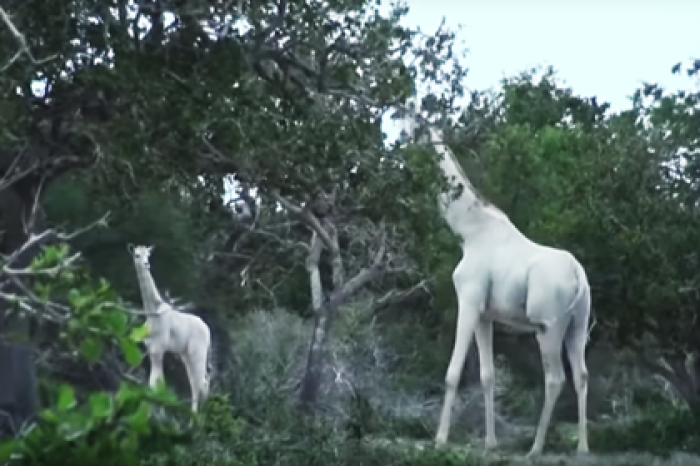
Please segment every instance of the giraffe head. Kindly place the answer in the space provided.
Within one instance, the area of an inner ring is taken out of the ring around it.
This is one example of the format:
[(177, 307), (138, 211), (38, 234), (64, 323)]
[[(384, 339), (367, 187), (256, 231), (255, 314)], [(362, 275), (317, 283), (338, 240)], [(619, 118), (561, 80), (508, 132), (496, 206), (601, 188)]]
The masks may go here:
[(154, 246), (135, 246), (130, 243), (127, 247), (129, 251), (132, 255), (135, 261), (138, 265), (142, 265), (144, 268), (149, 269), (150, 267), (149, 258), (152, 250)]

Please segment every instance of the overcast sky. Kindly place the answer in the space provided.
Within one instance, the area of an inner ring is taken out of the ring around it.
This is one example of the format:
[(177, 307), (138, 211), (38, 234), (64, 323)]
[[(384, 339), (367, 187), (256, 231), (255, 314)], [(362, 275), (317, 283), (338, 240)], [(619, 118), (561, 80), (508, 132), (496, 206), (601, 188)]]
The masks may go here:
[[(458, 37), (468, 53), (466, 63), (469, 70), (466, 85), (471, 91), (498, 87), (500, 80), (536, 66), (553, 66), (560, 78), (578, 94), (598, 97), (598, 103), (609, 102), (614, 112), (629, 107), (629, 97), (641, 82), (654, 82), (671, 89), (692, 88), (694, 83), (685, 75), (671, 75), (671, 67), (678, 62), (700, 57), (700, 29), (697, 22), (700, 17), (700, 0), (407, 0), (410, 10), (404, 21), (405, 26), (420, 27), (423, 32), (435, 32), (444, 16), (448, 27), (455, 30), (460, 23), (464, 26)], [(397, 137), (399, 130), (388, 119), (383, 127), (392, 141)]]

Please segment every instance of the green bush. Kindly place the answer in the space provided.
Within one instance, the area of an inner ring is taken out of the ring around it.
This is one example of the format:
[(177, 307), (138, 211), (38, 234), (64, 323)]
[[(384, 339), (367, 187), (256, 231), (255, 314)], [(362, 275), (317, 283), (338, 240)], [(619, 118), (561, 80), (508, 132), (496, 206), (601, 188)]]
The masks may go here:
[(669, 404), (660, 404), (649, 408), (640, 416), (616, 425), (594, 426), (590, 429), (590, 444), (596, 451), (607, 452), (620, 452), (643, 451), (658, 454), (667, 454), (673, 451), (700, 453), (700, 421), (689, 409), (681, 409)]
[[(154, 408), (163, 407), (165, 415), (176, 414), (175, 408), (185, 409), (175, 396), (162, 383), (155, 390), (123, 381), (117, 393), (96, 392), (88, 395), (84, 400), (77, 396), (73, 387), (64, 384), (60, 386), (50, 406), (40, 412), (36, 422), (13, 439), (0, 445), (0, 463), (20, 464), (26, 466), (88, 465), (92, 464), (130, 466), (139, 464), (144, 445), (151, 449), (174, 443), (180, 436), (179, 429), (164, 419), (154, 420)], [(85, 269), (77, 265), (77, 255), (71, 256), (68, 245), (62, 244), (57, 246), (48, 246), (32, 261), (31, 268), (35, 275), (32, 285), (37, 296), (45, 302), (68, 302), (71, 311), (61, 328), (60, 339), (70, 354), (77, 353), (88, 363), (100, 360), (109, 351), (120, 350), (121, 359), (113, 364), (136, 367), (144, 357), (137, 344), (148, 334), (144, 325), (138, 326), (120, 304), (120, 299), (105, 280), (95, 281)], [(26, 298), (17, 297), (18, 305)], [(46, 396), (52, 397), (51, 390), (46, 390)]]
[(72, 388), (66, 384), (61, 387), (58, 398), (54, 406), (41, 412), (37, 422), (17, 438), (2, 445), (0, 452), (0, 462), (10, 459), (25, 466), (57, 466), (61, 465), (72, 466), (79, 464), (121, 465), (128, 466), (139, 464), (142, 446), (146, 442), (152, 446), (160, 441), (160, 437), (177, 437), (179, 433), (177, 428), (151, 421), (154, 405), (174, 406), (177, 402), (172, 393), (162, 388), (154, 392), (145, 387), (124, 383), (116, 394), (97, 392), (90, 395), (86, 402), (78, 403)]

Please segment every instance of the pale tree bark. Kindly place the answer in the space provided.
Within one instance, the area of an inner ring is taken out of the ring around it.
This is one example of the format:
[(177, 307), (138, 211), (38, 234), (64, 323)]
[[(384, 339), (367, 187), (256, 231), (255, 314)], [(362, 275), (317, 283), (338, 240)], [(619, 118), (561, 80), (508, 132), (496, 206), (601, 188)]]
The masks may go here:
[[(386, 250), (386, 238), (383, 230), (377, 239), (378, 246), (369, 266), (362, 269), (351, 279), (346, 280), (344, 266), (338, 241), (337, 229), (330, 216), (319, 220), (310, 209), (305, 209), (295, 205), (278, 195), (274, 195), (276, 200), (291, 213), (298, 216), (313, 231), (307, 261), (307, 270), (309, 275), (315, 324), (310, 343), (305, 372), (301, 383), (300, 398), (303, 409), (312, 410), (318, 402), (324, 366), (323, 355), (328, 342), (337, 310), (350, 297), (367, 284), (388, 271), (383, 266)], [(333, 288), (325, 303), (323, 299), (324, 294), (318, 265), (323, 249), (330, 253), (331, 259)]]
[[(302, 405), (305, 409), (310, 410), (317, 404), (321, 385), (324, 366), (323, 357), (326, 346), (328, 342), (337, 310), (343, 304), (360, 289), (383, 273), (382, 264), (385, 253), (385, 246), (381, 244), (370, 266), (363, 269), (348, 281), (343, 280), (342, 260), (338, 257), (332, 259), (334, 288), (328, 300), (319, 307), (314, 309), (315, 313), (315, 325), (308, 355), (306, 369), (302, 380), (300, 398)], [(317, 289), (322, 291), (319, 278)], [(333, 237), (337, 246), (337, 237)]]

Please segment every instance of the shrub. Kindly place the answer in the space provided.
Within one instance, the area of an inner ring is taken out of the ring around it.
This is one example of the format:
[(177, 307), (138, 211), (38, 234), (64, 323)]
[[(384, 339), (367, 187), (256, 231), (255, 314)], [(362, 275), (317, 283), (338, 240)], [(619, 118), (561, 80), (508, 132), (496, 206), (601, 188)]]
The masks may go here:
[(590, 433), (590, 443), (597, 451), (616, 452), (644, 451), (659, 454), (667, 454), (673, 451), (700, 453), (700, 423), (697, 417), (688, 409), (681, 409), (669, 404), (659, 404), (649, 408), (640, 416), (615, 425), (593, 426)]

